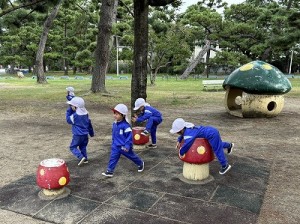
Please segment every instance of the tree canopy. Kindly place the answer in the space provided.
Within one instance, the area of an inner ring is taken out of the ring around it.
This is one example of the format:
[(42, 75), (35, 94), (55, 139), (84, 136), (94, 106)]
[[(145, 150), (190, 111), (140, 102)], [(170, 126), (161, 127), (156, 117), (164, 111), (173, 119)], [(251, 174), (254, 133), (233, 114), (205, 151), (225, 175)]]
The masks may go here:
[[(233, 4), (229, 6), (221, 0), (203, 0), (189, 7), (184, 13), (180, 13), (177, 7), (181, 4), (181, 1), (149, 1), (149, 12), (147, 16), (149, 28), (148, 36), (149, 40), (147, 59), (148, 74), (151, 74), (150, 83), (154, 84), (156, 74), (160, 72), (172, 74), (181, 74), (185, 69), (196, 46), (204, 46), (206, 38), (210, 40), (212, 44), (210, 50), (214, 50), (217, 45), (220, 49), (213, 59), (202, 61), (197, 66), (196, 71), (203, 71), (204, 67), (212, 68), (220, 67), (233, 69), (241, 64), (254, 60), (262, 60), (275, 65), (284, 72), (288, 72), (291, 54), (293, 52), (293, 59), (292, 72), (299, 72), (300, 22), (299, 0), (279, 1), (265, 0), (261, 1), (253, 0), (248, 0), (241, 4)], [(50, 28), (43, 55), (44, 69), (55, 70), (63, 70), (67, 74), (71, 68), (73, 73), (80, 72), (90, 74), (94, 71), (95, 63), (94, 53), (97, 45), (98, 25), (101, 14), (99, 1), (72, 0), (63, 2)], [(53, 8), (59, 1), (55, 0), (50, 1), (40, 0), (24, 1), (26, 0), (13, 1), (1, 0), (0, 5), (0, 65), (6, 68), (9, 64), (11, 68), (28, 68), (32, 72), (34, 65), (44, 23)], [(134, 53), (134, 0), (121, 0), (117, 10), (116, 21), (113, 22), (111, 35), (118, 38), (118, 50), (116, 44), (116, 39), (111, 40), (110, 54), (107, 72), (116, 72), (116, 50), (125, 72), (132, 72), (132, 68)]]

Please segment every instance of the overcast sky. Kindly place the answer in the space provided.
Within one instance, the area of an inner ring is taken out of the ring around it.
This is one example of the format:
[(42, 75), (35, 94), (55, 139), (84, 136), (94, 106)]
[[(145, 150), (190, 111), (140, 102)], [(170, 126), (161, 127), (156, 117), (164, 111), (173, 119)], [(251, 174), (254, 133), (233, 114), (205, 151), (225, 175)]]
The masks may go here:
[[(181, 8), (181, 12), (184, 12), (187, 8), (189, 6), (197, 3), (200, 0), (183, 0), (183, 4)], [(228, 3), (228, 5), (234, 4), (238, 4), (245, 1), (246, 0), (227, 0), (223, 1)]]

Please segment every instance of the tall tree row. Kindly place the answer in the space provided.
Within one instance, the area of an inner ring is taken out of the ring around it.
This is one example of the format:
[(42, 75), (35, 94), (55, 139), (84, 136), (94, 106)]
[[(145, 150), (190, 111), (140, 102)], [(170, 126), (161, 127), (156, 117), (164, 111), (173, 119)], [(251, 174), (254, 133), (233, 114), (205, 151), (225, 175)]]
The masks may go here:
[[(128, 64), (127, 71), (132, 72), (132, 102), (139, 97), (147, 98), (147, 84), (155, 85), (156, 75), (161, 71), (180, 74), (186, 69), (192, 56), (195, 46), (204, 46), (206, 40), (212, 42), (206, 55), (206, 60), (198, 62), (194, 69), (189, 69), (193, 72), (209, 74), (211, 69), (220, 68), (227, 72), (246, 62), (259, 59), (272, 63), (287, 73), (291, 66), (293, 71), (299, 70), (299, 1), (295, 0), (275, 2), (271, 1), (256, 1), (248, 0), (241, 4), (228, 6), (220, 0), (203, 0), (189, 7), (185, 13), (177, 13), (176, 8), (181, 1), (166, 0), (162, 1), (148, 0), (137, 1), (131, 0), (122, 0), (117, 8), (118, 1), (98, 0), (87, 1), (81, 0), (64, 1), (60, 6), (53, 23), (49, 28), (46, 42), (41, 42), (45, 22), (59, 1), (7, 1), (3, 0), (0, 5), (0, 63), (4, 66), (10, 65), (12, 70), (16, 67), (20, 66), (32, 69), (32, 67), (39, 68), (38, 82), (42, 83), (46, 81), (43, 73), (47, 67), (51, 70), (63, 70), (67, 76), (70, 68), (74, 69), (72, 73), (81, 72), (93, 75), (91, 88), (92, 92), (106, 92), (105, 81), (105, 75), (111, 66), (115, 66), (116, 54), (121, 61)], [(212, 50), (216, 52), (216, 57), (210, 60), (209, 55)], [(44, 43), (44, 51), (39, 50), (39, 43)], [(218, 9), (224, 7), (223, 16)], [(215, 47), (220, 45), (221, 51), (216, 51)], [(293, 66), (290, 65), (293, 52)], [(34, 66), (36, 60), (38, 66)]]

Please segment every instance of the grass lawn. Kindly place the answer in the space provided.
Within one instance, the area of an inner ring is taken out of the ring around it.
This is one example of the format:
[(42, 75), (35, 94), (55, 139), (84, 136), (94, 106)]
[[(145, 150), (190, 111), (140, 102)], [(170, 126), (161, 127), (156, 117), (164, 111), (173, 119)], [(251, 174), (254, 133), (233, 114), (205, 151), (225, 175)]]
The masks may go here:
[[(69, 76), (69, 79), (61, 79), (61, 76), (57, 75), (51, 75), (53, 79), (48, 79), (48, 84), (37, 84), (35, 79), (33, 79), (31, 75), (28, 75), (22, 79), (5, 75), (0, 75), (0, 95), (1, 101), (22, 101), (25, 99), (28, 101), (38, 101), (51, 102), (55, 101), (60, 102), (65, 101), (66, 87), (70, 86), (74, 86), (76, 96), (81, 96), (87, 101), (109, 106), (114, 105), (117, 103), (124, 103), (130, 106), (131, 88), (131, 76), (126, 74), (130, 79), (120, 79), (114, 75), (108, 75), (114, 79), (106, 79), (106, 88), (109, 94), (102, 94), (100, 93), (94, 94), (90, 92), (91, 82), (90, 76), (85, 75), (81, 76), (84, 79), (75, 79), (75, 76)], [(225, 91), (203, 91), (202, 79), (195, 79), (191, 77), (186, 80), (181, 80), (174, 77), (170, 77), (166, 79), (159, 76), (156, 81), (156, 86), (147, 86), (148, 101), (156, 105), (164, 105), (170, 107), (178, 107), (179, 104), (180, 107), (189, 108), (196, 104), (206, 104), (223, 103)], [(293, 87), (291, 91), (284, 96), (286, 97), (300, 97), (300, 78), (290, 78)]]

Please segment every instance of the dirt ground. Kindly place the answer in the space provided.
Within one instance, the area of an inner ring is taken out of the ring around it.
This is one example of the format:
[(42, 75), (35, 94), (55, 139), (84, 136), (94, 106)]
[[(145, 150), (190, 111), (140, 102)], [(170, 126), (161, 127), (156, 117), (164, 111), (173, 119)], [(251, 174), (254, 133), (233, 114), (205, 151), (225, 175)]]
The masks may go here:
[[(224, 140), (237, 143), (234, 154), (242, 158), (251, 157), (261, 159), (272, 163), (268, 185), (257, 223), (300, 223), (300, 199), (299, 180), (300, 172), (299, 165), (300, 157), (299, 153), (300, 147), (300, 99), (286, 97), (284, 109), (279, 116), (272, 118), (247, 119), (234, 117), (228, 114), (222, 104), (215, 105), (211, 104), (191, 108), (161, 108), (157, 102), (151, 103), (161, 110), (164, 116), (164, 120), (158, 130), (158, 145), (163, 145), (176, 153), (174, 149), (176, 137), (169, 134), (173, 120), (178, 117), (182, 117), (186, 120), (196, 124), (211, 125), (218, 128)], [(3, 100), (0, 106), (0, 119), (1, 171), (0, 188), (27, 175), (35, 174), (40, 161), (49, 158), (61, 158), (67, 160), (73, 159), (68, 147), (71, 139), (71, 132), (70, 127), (65, 121), (65, 111), (66, 107), (65, 103), (17, 102), (11, 102)], [(111, 126), (113, 119), (109, 106), (100, 106), (87, 101), (87, 107), (94, 125), (96, 136), (90, 140), (88, 151), (90, 155), (96, 155), (102, 150), (109, 150), (111, 135)], [(0, 209), (1, 223), (26, 223), (45, 223), (19, 214)], [(102, 169), (99, 173), (105, 170), (107, 164), (102, 164)], [(229, 172), (234, 172), (234, 168)]]

